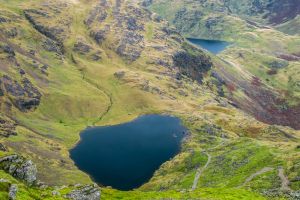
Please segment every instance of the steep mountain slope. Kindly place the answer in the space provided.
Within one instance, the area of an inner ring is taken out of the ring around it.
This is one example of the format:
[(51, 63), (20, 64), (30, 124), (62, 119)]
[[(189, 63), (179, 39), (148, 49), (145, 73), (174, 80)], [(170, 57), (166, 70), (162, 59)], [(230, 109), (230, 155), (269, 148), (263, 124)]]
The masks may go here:
[[(300, 32), (294, 25), (299, 21), (297, 16), (300, 14), (300, 6), (298, 0), (216, 0), (187, 1), (169, 0), (165, 1), (161, 0), (152, 0), (154, 1), (145, 0), (143, 4), (149, 7), (154, 11), (175, 25), (175, 26), (181, 33), (187, 37), (200, 38), (227, 40), (231, 40), (244, 31), (252, 31), (256, 26), (264, 27), (273, 26), (287, 33), (294, 34), (299, 34)], [(284, 25), (284, 28), (279, 28)]]
[[(98, 187), (77, 184), (92, 184), (92, 179), (76, 168), (67, 151), (74, 146), (79, 138), (79, 132), (88, 126), (99, 125), (111, 125), (131, 120), (142, 114), (153, 113), (161, 113), (175, 115), (182, 119), (190, 134), (183, 143), (181, 152), (172, 160), (163, 164), (150, 181), (134, 191), (123, 192), (102, 186), (101, 191), (102, 199), (159, 199), (163, 198), (186, 199), (195, 198), (220, 199), (224, 198), (235, 199), (297, 198), (299, 187), (299, 142), (300, 132), (291, 128), (266, 124), (255, 119), (235, 107), (233, 103), (218, 94), (219, 81), (226, 82), (239, 68), (235, 67), (230, 75), (226, 69), (236, 65), (230, 63), (226, 56), (235, 55), (234, 50), (228, 49), (229, 53), (219, 58), (191, 45), (173, 28), (165, 21), (141, 6), (135, 1), (111, 0), (64, 0), (38, 1), (0, 0), (0, 135), (0, 158), (6, 158), (0, 161), (0, 182), (0, 198), (7, 198), (17, 185), (19, 189), (16, 194), (16, 199), (74, 199), (74, 195), (95, 195), (98, 199)], [(37, 173), (37, 179), (29, 184), (26, 180), (29, 162), (24, 159), (9, 159), (5, 156), (19, 154), (33, 161), (37, 165), (37, 170), (29, 170), (31, 177)], [(197, 183), (194, 190), (190, 192), (197, 170), (208, 162), (208, 157), (210, 161)], [(292, 181), (287, 189), (281, 188), (282, 176)], [(255, 173), (267, 167), (274, 169), (249, 180)], [(297, 50), (297, 43), (286, 47), (289, 53)], [(243, 53), (243, 57), (253, 60), (256, 55)], [(296, 69), (299, 63), (293, 60), (289, 67)], [(11, 169), (16, 163), (21, 174)], [(297, 36), (287, 36), (292, 42)], [(262, 31), (263, 39), (269, 35)], [(258, 38), (260, 38), (259, 30), (255, 30)], [(273, 31), (281, 38), (280, 32)], [(245, 40), (240, 40), (241, 47)], [(294, 87), (290, 90), (297, 92)]]
[[(8, 39), (2, 34), (2, 65), (3, 81), (2, 114), (16, 122), (25, 134), (36, 135), (31, 138), (25, 137), (19, 144), (12, 141), (7, 145), (12, 146), (20, 152), (32, 153), (41, 164), (46, 173), (40, 175), (50, 182), (57, 181), (56, 175), (62, 172), (48, 173), (46, 169), (50, 170), (55, 166), (64, 166), (73, 174), (74, 168), (67, 154), (66, 150), (78, 140), (78, 132), (86, 126), (96, 124), (99, 120), (103, 124), (112, 121), (121, 121), (133, 118), (137, 115), (163, 106), (154, 103), (165, 93), (155, 85), (141, 75), (154, 71), (151, 76), (161, 73), (164, 78), (174, 77), (178, 70), (190, 74), (189, 70), (194, 70), (200, 77), (203, 66), (203, 71), (208, 70), (211, 64), (208, 58), (199, 50), (194, 48), (193, 52), (202, 58), (203, 63), (198, 63), (192, 66), (200, 70), (179, 67), (171, 70), (172, 55), (179, 52), (184, 55), (189, 56), (188, 52), (180, 47), (185, 43), (178, 34), (174, 34), (166, 27), (155, 23), (148, 12), (128, 4), (122, 4), (116, 3), (105, 6), (108, 12), (114, 10), (107, 19), (112, 28), (105, 25), (107, 22), (98, 20), (100, 13), (98, 7), (103, 5), (94, 3), (96, 10), (90, 10), (94, 7), (81, 7), (71, 2), (59, 2), (51, 1), (46, 3), (28, 3), (24, 4), (16, 2), (14, 9), (18, 9), (18, 4), (23, 8), (16, 11), (10, 9), (8, 4), (5, 17), (8, 21), (1, 24), (4, 31), (15, 30), (16, 34)], [(126, 66), (132, 66), (134, 70), (128, 69), (122, 77), (114, 76), (114, 72), (123, 71)], [(35, 139), (47, 138), (39, 146), (33, 147), (29, 144)], [(134, 84), (129, 87), (119, 83), (121, 79), (127, 79)], [(102, 31), (100, 25), (104, 25), (106, 33), (94, 29), (93, 25)], [(140, 17), (138, 22), (134, 17), (127, 16), (132, 10), (135, 17)], [(170, 40), (160, 44), (164, 36), (169, 36)], [(46, 155), (54, 161), (42, 159)], [(105, 37), (100, 45), (100, 37)], [(170, 99), (175, 97), (168, 96), (165, 101)], [(140, 73), (134, 68), (141, 68)], [(149, 40), (144, 39), (146, 34)], [(153, 33), (148, 33), (150, 28)], [(144, 67), (146, 63), (152, 63)], [(69, 14), (75, 12), (74, 16)], [(117, 32), (123, 30), (122, 34)]]
[[(176, 1), (160, 1), (158, 0), (149, 5), (151, 9), (170, 20), (179, 31), (188, 37), (192, 37), (210, 39), (224, 39), (233, 42), (231, 46), (225, 51), (218, 56), (232, 66), (231, 68), (223, 67), (216, 69), (215, 78), (219, 79), (219, 82), (225, 84), (227, 92), (225, 95), (234, 101), (238, 107), (255, 116), (257, 119), (267, 123), (286, 125), (299, 129), (300, 104), (299, 93), (299, 82), (300, 78), (299, 73), (300, 60), (299, 56), (300, 38), (296, 33), (300, 30), (298, 26), (292, 27), (297, 21), (299, 12), (299, 4), (295, 1), (233, 1), (181, 1), (178, 5)], [(276, 29), (292, 32), (289, 26), (290, 24), (295, 36), (287, 35)], [(233, 74), (239, 74), (239, 76), (233, 76)]]

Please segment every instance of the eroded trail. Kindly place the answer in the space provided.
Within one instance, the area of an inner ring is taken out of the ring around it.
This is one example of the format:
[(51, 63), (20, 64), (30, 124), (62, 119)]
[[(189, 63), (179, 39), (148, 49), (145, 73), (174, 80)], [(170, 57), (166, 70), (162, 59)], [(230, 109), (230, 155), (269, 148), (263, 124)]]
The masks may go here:
[(282, 167), (279, 167), (278, 171), (278, 175), (281, 180), (282, 184), (281, 182), (281, 190), (288, 191), (292, 190), (291, 189), (289, 186), (289, 182), (290, 183), (287, 177), (286, 175), (285, 177), (284, 170)]
[(192, 191), (194, 191), (196, 188), (200, 177), (202, 173), (208, 166), (211, 161), (211, 155), (209, 153), (205, 152), (203, 152), (207, 155), (208, 159), (205, 165), (203, 165), (205, 166), (201, 168), (201, 167), (198, 168), (196, 173), (192, 187)]
[(252, 174), (245, 180), (243, 184), (238, 187), (239, 188), (244, 186), (249, 182), (255, 178), (255, 177), (265, 173), (273, 170), (275, 168), (269, 167), (265, 167), (260, 170)]
[(215, 149), (221, 146), (225, 143), (224, 138), (222, 135), (222, 142), (219, 144), (211, 148), (206, 150), (206, 151), (203, 152), (207, 155), (208, 159), (206, 163), (203, 167), (199, 167), (196, 172), (196, 173), (193, 183), (191, 190), (192, 189), (193, 192), (197, 187), (197, 186), (199, 179), (201, 176), (201, 175), (206, 168), (207, 168), (211, 161), (212, 156), (207, 152)]

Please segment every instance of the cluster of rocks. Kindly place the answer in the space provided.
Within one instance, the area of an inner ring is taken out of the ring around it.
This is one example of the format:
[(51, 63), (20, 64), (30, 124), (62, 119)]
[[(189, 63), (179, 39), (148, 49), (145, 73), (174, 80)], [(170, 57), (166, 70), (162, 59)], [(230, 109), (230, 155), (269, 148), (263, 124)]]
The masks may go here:
[(62, 52), (62, 48), (60, 44), (55, 41), (48, 38), (46, 38), (42, 45), (44, 49), (50, 52), (54, 52), (58, 54), (56, 55), (61, 55), (63, 51)]
[(0, 145), (0, 151), (4, 151), (3, 152), (7, 151), (7, 149), (1, 142)]
[(211, 73), (211, 77), (213, 77), (212, 82), (217, 88), (217, 92), (220, 97), (224, 97), (225, 95), (225, 93), (223, 89), (223, 86), (226, 84), (224, 80), (216, 71), (212, 71)]
[(289, 64), (289, 62), (285, 60), (281, 60), (277, 59), (279, 60), (274, 60), (270, 62), (266, 63), (267, 66), (271, 68), (278, 69), (284, 68), (288, 66)]
[(205, 124), (203, 125), (199, 128), (196, 129), (197, 131), (206, 133), (212, 136), (215, 136), (225, 138), (227, 137), (225, 133), (222, 129), (222, 128), (214, 124)]
[(144, 41), (144, 37), (142, 33), (145, 29), (144, 30), (144, 26), (145, 21), (150, 19), (150, 15), (147, 11), (129, 4), (126, 4), (126, 12), (122, 12), (118, 10), (118, 11), (113, 14), (116, 20), (117, 29), (116, 32), (121, 35), (118, 39), (118, 44), (116, 50), (119, 55), (129, 60), (130, 61), (134, 61), (138, 59), (143, 51), (145, 47)]
[[(42, 189), (49, 187), (43, 183), (38, 181), (36, 176), (37, 174), (37, 169), (35, 165), (31, 160), (27, 160), (23, 157), (18, 155), (8, 155), (10, 156), (0, 157), (0, 170), (3, 170), (11, 175), (17, 179), (21, 180), (29, 186), (37, 186)], [(69, 186), (74, 189), (62, 197), (69, 199), (74, 200), (100, 200), (100, 194), (101, 196), (100, 188), (96, 184), (84, 185), (78, 184), (74, 186)], [(18, 184), (13, 184), (9, 181), (5, 179), (0, 179), (0, 183), (3, 183), (6, 187), (7, 193), (8, 191), (9, 200), (15, 200), (17, 195), (18, 189)], [(61, 196), (60, 190), (52, 190), (52, 196)], [(61, 189), (65, 188), (67, 186), (63, 186)]]
[(175, 67), (177, 67), (182, 74), (195, 80), (201, 83), (202, 82), (203, 74), (209, 70), (210, 70), (212, 66), (212, 62), (210, 58), (211, 57), (206, 56), (200, 49), (187, 45), (183, 45), (183, 50), (177, 51), (173, 56), (173, 60)]
[(108, 14), (106, 10), (109, 6), (110, 6), (106, 0), (100, 0), (98, 4), (91, 10), (86, 20), (84, 21), (86, 25), (90, 27), (94, 21), (100, 22), (100, 23), (104, 21), (107, 18)]
[(92, 60), (97, 61), (101, 59), (102, 58), (101, 56), (102, 52), (98, 50), (95, 50), (91, 45), (87, 43), (84, 39), (80, 38), (81, 39), (77, 39), (77, 40), (73, 47), (73, 51), (74, 51), (82, 55), (90, 55)]
[[(90, 13), (88, 17), (85, 21), (86, 25), (91, 29), (90, 34), (98, 44), (102, 44), (105, 39), (106, 41), (107, 35), (113, 36), (114, 44), (111, 48), (119, 55), (125, 59), (129, 61), (135, 61), (140, 57), (145, 45), (144, 44), (144, 35), (140, 32), (144, 31), (144, 21), (150, 18), (149, 13), (142, 9), (121, 1), (117, 1), (114, 6), (108, 3), (104, 0), (101, 0)], [(112, 9), (113, 21), (109, 25), (104, 22), (108, 15), (107, 9)], [(124, 3), (124, 8), (126, 12), (121, 11), (121, 4)]]
[(15, 184), (9, 183), (11, 182), (5, 179), (2, 178), (0, 179), (1, 189), (4, 189), (8, 191), (8, 200), (15, 200), (16, 198), (16, 197), (18, 190), (18, 186)]
[(5, 23), (9, 21), (10, 20), (4, 17), (0, 16), (0, 23)]
[(81, 54), (86, 54), (90, 52), (92, 48), (91, 46), (87, 44), (82, 41), (77, 41), (74, 45), (73, 50)]
[(106, 38), (106, 36), (110, 29), (110, 26), (109, 25), (107, 26), (102, 30), (95, 30), (91, 31), (90, 36), (91, 34), (92, 39), (93, 37), (94, 39), (97, 43), (98, 44), (102, 44), (102, 43)]
[(133, 31), (125, 31), (120, 40), (119, 45), (116, 50), (117, 53), (121, 56), (128, 59), (128, 60), (133, 61), (137, 60), (140, 56), (142, 51), (144, 48), (143, 41), (144, 37), (140, 34)]
[(24, 112), (37, 107), (39, 104), (42, 96), (38, 89), (34, 86), (33, 85), (28, 78), (23, 78), (21, 82), (22, 83), (20, 83), (9, 76), (5, 75), (0, 78), (0, 96), (5, 94), (9, 95), (12, 102), (19, 110)]
[(271, 199), (283, 198), (283, 197), (290, 200), (299, 200), (300, 198), (300, 191), (293, 191), (287, 190), (287, 191), (275, 189), (271, 189), (269, 190), (263, 190), (262, 192), (263, 194)]
[(15, 184), (11, 184), (9, 188), (9, 199), (11, 200), (15, 200), (16, 198), (16, 197), (18, 190), (18, 186)]
[[(57, 22), (59, 19), (59, 14), (63, 13), (54, 7), (54, 5), (45, 5), (50, 8), (46, 12), (44, 8), (36, 9), (28, 9), (24, 10), (24, 14), (26, 18), (32, 25), (36, 30), (45, 36), (46, 36), (46, 38), (43, 44), (44, 49), (48, 51), (56, 52), (57, 55), (60, 56), (64, 53), (64, 47), (63, 42), (64, 40), (67, 36), (66, 32), (67, 32), (69, 24), (71, 23), (71, 20), (67, 18), (62, 21), (60, 21), (54, 26), (49, 25), (48, 23), (44, 23), (45, 20), (49, 20), (50, 18), (55, 21), (57, 17)], [(67, 6), (65, 5), (58, 5), (56, 6), (61, 6), (63, 7), (59, 10), (63, 9)], [(49, 11), (53, 11), (54, 13), (50, 12), (50, 14)]]
[(95, 184), (91, 184), (93, 185), (87, 185), (78, 187), (77, 189), (73, 190), (65, 196), (67, 198), (73, 200), (100, 200), (100, 197), (101, 193), (99, 187)]
[[(8, 137), (12, 135), (17, 135), (16, 130), (15, 131), (17, 124), (13, 121), (11, 120), (0, 116), (0, 136), (4, 137)], [(6, 148), (1, 144), (0, 145), (0, 150), (5, 151)]]
[(8, 156), (7, 156), (0, 158), (0, 169), (1, 169), (12, 175), (14, 177), (22, 180), (29, 185), (31, 185), (35, 183), (37, 179), (36, 177), (37, 171), (36, 167), (31, 160), (27, 160), (23, 157), (16, 155), (10, 155)]
[(15, 53), (12, 47), (6, 44), (0, 44), (0, 53), (2, 52), (6, 54), (7, 54), (8, 57), (11, 58), (15, 56)]
[(102, 43), (106, 38), (106, 36), (110, 30), (110, 26), (109, 25), (105, 25), (104, 27), (100, 29), (98, 28), (96, 29), (92, 28), (93, 23), (102, 23), (108, 16), (107, 10), (110, 6), (106, 0), (100, 0), (98, 4), (91, 10), (86, 20), (84, 21), (87, 26), (92, 29), (90, 33), (90, 35), (98, 44), (102, 44)]

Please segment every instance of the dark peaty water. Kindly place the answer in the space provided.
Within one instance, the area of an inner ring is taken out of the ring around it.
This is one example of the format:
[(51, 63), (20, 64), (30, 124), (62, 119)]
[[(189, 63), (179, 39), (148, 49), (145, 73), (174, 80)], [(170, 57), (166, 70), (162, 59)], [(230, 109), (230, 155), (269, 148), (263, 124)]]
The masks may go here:
[(212, 40), (194, 39), (188, 38), (187, 40), (194, 44), (207, 50), (214, 54), (217, 54), (223, 51), (230, 43), (224, 41)]
[(105, 186), (109, 186), (121, 190), (130, 190), (138, 187), (149, 180), (160, 165), (173, 157), (180, 151), (181, 141), (184, 136), (185, 129), (181, 124), (179, 119), (175, 117), (158, 115), (146, 115), (140, 117), (135, 120), (128, 123), (112, 126), (89, 128), (81, 133), (81, 139), (77, 146), (70, 151), (71, 156), (78, 168), (91, 176), (96, 182)]

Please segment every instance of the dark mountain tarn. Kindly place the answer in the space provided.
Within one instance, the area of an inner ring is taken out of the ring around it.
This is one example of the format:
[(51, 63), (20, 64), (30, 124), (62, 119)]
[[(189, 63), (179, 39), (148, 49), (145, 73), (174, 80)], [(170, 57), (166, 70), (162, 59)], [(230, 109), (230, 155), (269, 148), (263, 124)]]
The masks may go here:
[(214, 54), (217, 54), (221, 52), (226, 49), (227, 46), (231, 44), (229, 43), (224, 41), (212, 40), (196, 39), (192, 38), (188, 38), (187, 40), (192, 43)]
[(89, 128), (82, 132), (81, 136), (81, 140), (75, 148), (70, 151), (71, 157), (79, 168), (89, 174), (94, 180), (100, 184), (122, 190), (130, 190), (138, 187), (149, 180), (160, 165), (173, 157), (179, 152), (181, 141), (185, 133), (185, 129), (180, 123), (180, 119), (171, 116), (151, 115), (145, 115), (131, 122), (113, 126), (109, 126)]

